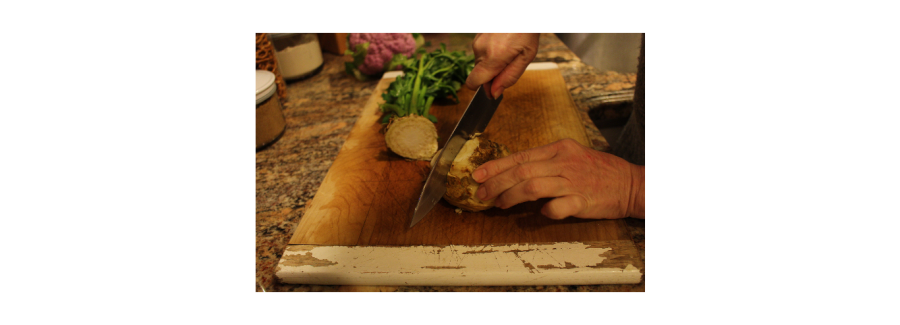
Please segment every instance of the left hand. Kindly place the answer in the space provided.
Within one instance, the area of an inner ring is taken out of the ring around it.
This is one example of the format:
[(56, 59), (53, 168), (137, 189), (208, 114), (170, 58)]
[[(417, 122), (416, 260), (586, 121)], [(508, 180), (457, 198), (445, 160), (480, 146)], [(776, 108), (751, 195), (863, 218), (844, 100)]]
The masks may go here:
[(552, 219), (562, 219), (569, 216), (592, 219), (614, 219), (628, 217), (644, 218), (643, 193), (644, 167), (631, 164), (619, 157), (591, 149), (571, 139), (564, 139), (547, 145), (519, 152), (512, 155), (484, 163), (473, 172), (473, 179), (482, 184), (476, 193), (477, 198), (484, 200), (496, 197), (495, 206), (505, 209), (517, 204), (542, 198), (555, 198), (542, 207), (541, 213)]

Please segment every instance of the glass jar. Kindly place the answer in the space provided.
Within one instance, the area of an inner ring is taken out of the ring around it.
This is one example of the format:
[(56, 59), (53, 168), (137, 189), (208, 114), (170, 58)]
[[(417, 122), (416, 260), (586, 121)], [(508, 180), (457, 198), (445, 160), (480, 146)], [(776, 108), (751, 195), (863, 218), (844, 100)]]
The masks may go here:
[(271, 41), (275, 49), (275, 54), (279, 68), (284, 79), (291, 80), (309, 77), (317, 73), (323, 65), (323, 58), (321, 48), (316, 34), (312, 33), (275, 33), (270, 35)]
[(263, 70), (256, 70), (256, 148), (258, 150), (278, 140), (285, 130), (286, 123), (283, 114), (281, 105), (276, 95), (275, 75), (271, 72)]

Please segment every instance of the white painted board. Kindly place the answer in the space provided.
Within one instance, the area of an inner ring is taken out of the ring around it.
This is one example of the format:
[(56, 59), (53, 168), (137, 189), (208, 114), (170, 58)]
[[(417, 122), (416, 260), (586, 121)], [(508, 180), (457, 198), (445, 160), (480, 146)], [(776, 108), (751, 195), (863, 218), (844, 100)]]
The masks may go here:
[(334, 246), (292, 245), (288, 247), (276, 270), (276, 275), (283, 283), (293, 283), (331, 285), (437, 285), (460, 286), (543, 285), (577, 285), (639, 283), (643, 274), (638, 266), (614, 262), (614, 247), (576, 242), (563, 243), (495, 245), (399, 246)]

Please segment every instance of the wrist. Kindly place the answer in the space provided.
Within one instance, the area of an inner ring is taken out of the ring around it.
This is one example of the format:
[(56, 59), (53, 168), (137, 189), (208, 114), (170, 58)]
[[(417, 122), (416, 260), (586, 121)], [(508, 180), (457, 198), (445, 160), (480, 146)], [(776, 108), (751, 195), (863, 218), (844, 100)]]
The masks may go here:
[(644, 187), (645, 179), (644, 175), (645, 167), (637, 165), (630, 164), (631, 170), (631, 189), (630, 193), (627, 217), (632, 217), (641, 219), (645, 219), (645, 210), (644, 206), (645, 204)]

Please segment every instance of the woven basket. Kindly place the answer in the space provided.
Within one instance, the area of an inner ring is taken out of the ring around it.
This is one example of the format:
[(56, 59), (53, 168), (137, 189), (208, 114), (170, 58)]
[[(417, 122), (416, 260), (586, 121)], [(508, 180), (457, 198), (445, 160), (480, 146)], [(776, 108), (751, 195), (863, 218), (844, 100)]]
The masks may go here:
[(275, 74), (276, 78), (277, 95), (280, 100), (284, 100), (285, 96), (285, 90), (286, 86), (279, 69), (275, 54), (275, 50), (269, 38), (269, 33), (256, 33), (256, 69), (269, 71)]

